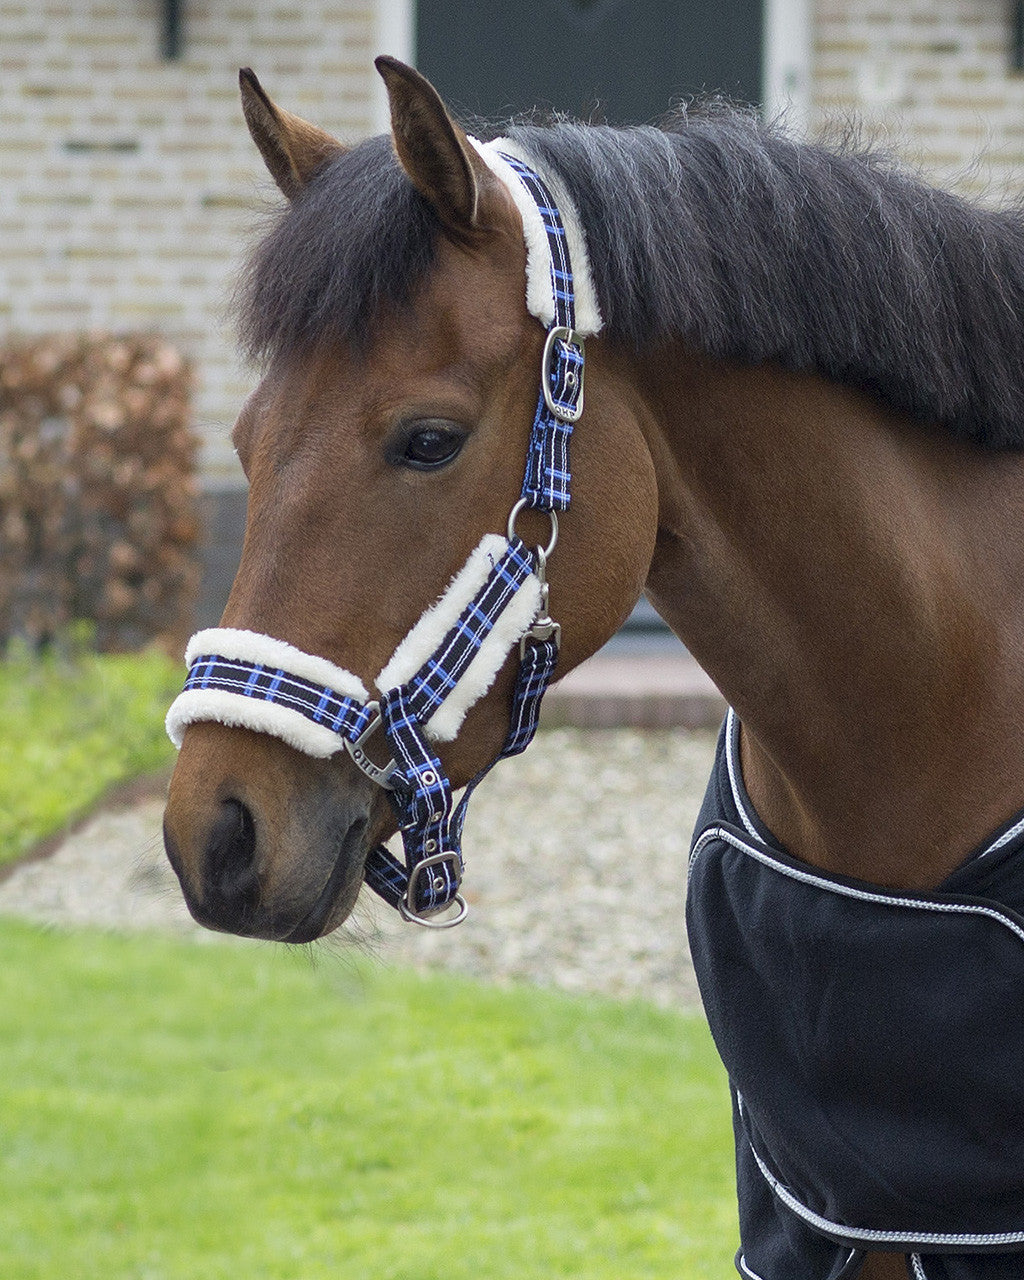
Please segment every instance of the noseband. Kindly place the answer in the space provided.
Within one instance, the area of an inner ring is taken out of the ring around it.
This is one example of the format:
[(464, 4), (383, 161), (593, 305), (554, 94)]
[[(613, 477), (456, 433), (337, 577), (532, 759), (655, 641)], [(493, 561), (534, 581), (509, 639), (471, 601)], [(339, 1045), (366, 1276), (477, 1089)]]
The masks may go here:
[[(414, 624), (376, 679), (379, 698), (372, 699), (357, 675), (260, 632), (212, 628), (195, 634), (186, 649), (187, 680), (166, 716), (169, 736), (179, 748), (187, 725), (208, 720), (269, 733), (311, 756), (325, 758), (343, 748), (371, 781), (386, 790), (396, 814), (403, 843), (404, 865), (381, 843), (368, 852), (364, 873), (366, 883), (407, 920), (431, 928), (448, 928), (464, 920), (462, 830), (471, 793), (497, 760), (523, 752), (536, 731), (541, 700), (557, 664), (561, 630), (548, 614), (547, 562), (558, 541), (558, 513), (567, 510), (570, 498), (569, 437), (583, 410), (584, 340), (602, 327), (581, 226), (566, 194), (553, 198), (551, 187), (506, 139), (487, 145), (471, 140), (480, 157), (509, 190), (522, 218), (527, 250), (527, 307), (547, 328), (540, 373), (540, 392), (530, 437), (521, 496), (510, 513), (505, 536), (486, 534), (440, 599)], [(485, 694), (517, 642), (519, 665), (508, 734), (499, 755), (469, 782), (459, 802), (430, 742), (453, 740), (469, 708)], [(526, 508), (548, 513), (551, 533), (547, 546), (528, 548), (516, 534), (517, 517)], [(382, 762), (371, 755), (373, 740), (382, 735), (390, 757)], [(452, 904), (455, 912), (434, 918)]]

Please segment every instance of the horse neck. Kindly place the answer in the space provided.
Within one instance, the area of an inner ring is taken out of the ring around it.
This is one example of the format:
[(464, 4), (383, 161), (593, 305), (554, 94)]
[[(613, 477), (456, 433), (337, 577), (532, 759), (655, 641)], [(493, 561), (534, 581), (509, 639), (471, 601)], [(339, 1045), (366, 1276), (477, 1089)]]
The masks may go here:
[(653, 601), (733, 704), (743, 723), (742, 763), (747, 787), (762, 817), (790, 851), (821, 867), (894, 886), (923, 887), (937, 884), (1024, 801), (1024, 660), (1018, 643), (1024, 621), (1024, 558), (1017, 543), (1024, 465), (1013, 455), (988, 453), (889, 415), (858, 394), (810, 377), (673, 356), (641, 370), (649, 443), (659, 474), (659, 537), (647, 587)]

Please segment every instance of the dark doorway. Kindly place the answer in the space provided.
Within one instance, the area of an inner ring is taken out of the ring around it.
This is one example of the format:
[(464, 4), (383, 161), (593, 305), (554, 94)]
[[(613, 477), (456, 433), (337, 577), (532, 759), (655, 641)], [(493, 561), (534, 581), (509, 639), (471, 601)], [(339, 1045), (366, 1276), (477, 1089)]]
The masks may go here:
[(720, 92), (738, 101), (758, 103), (761, 95), (762, 0), (576, 0), (419, 0), (417, 7), (417, 65), (456, 110), (496, 120), (533, 108), (554, 109), (597, 122), (640, 123), (657, 120), (672, 102), (696, 94)]

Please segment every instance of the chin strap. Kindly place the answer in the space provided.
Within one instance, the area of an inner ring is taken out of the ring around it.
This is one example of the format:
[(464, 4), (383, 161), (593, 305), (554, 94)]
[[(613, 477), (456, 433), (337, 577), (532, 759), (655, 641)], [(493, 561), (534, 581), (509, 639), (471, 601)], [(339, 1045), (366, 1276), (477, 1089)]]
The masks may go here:
[[(527, 305), (548, 327), (522, 493), (509, 517), (507, 536), (486, 535), (439, 601), (412, 627), (376, 680), (380, 698), (374, 701), (354, 673), (271, 637), (245, 630), (216, 628), (196, 633), (185, 652), (189, 670), (184, 689), (167, 712), (167, 733), (178, 747), (189, 723), (208, 720), (269, 733), (312, 756), (326, 757), (344, 748), (366, 776), (389, 793), (403, 842), (404, 865), (382, 844), (369, 851), (364, 872), (367, 884), (407, 920), (433, 928), (448, 928), (466, 918), (466, 904), (459, 891), (463, 874), (461, 840), (467, 805), (475, 788), (497, 760), (523, 752), (535, 734), (542, 697), (557, 665), (561, 629), (548, 615), (547, 561), (558, 540), (558, 513), (569, 507), (569, 437), (583, 409), (584, 337), (601, 326), (587, 271), (588, 328), (577, 329), (570, 240), (582, 245), (582, 230), (574, 220), (568, 234), (552, 194), (538, 174), (502, 140), (501, 144), (473, 144), (511, 192), (523, 216), (528, 255)], [(469, 708), (484, 695), (517, 642), (519, 665), (508, 735), (499, 756), (471, 779), (458, 803), (432, 743), (454, 739)], [(549, 544), (529, 550), (515, 533), (516, 518), (525, 507), (547, 512), (552, 526)], [(373, 746), (382, 737), (391, 758), (380, 760)], [(540, 280), (547, 281), (540, 306), (535, 301)], [(586, 265), (585, 246), (574, 255)]]

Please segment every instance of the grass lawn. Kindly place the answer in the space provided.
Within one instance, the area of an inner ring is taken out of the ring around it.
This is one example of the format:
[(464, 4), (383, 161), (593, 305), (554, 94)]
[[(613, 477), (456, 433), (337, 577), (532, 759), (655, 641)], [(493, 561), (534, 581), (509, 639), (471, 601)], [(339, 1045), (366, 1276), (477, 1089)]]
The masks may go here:
[(174, 752), (163, 731), (163, 718), (184, 677), (184, 667), (155, 652), (138, 655), (98, 655), (86, 651), (53, 653), (40, 660), (14, 652), (0, 663), (0, 747), (4, 761), (0, 770), (0, 865), (19, 857), (35, 843), (56, 832), (92, 806), (112, 784), (170, 765)]
[(333, 954), (251, 945), (44, 931), (0, 920), (0, 1274), (22, 1280), (491, 1280), (721, 1280), (730, 1275), (736, 1227), (726, 1085), (701, 1018), (529, 989), (498, 990), (451, 979), (420, 979)]
[[(0, 1277), (21, 1280), (460, 1280), (724, 1280), (736, 1237), (730, 1127), (724, 1077), (702, 1019), (594, 998), (585, 1000), (530, 989), (498, 990), (454, 979), (421, 979), (328, 951), (46, 930), (0, 918)], [(0, 862), (11, 860), (88, 809), (111, 784), (171, 763), (161, 721), (183, 671), (160, 656), (100, 657), (84, 652), (37, 661), (15, 655), (0, 663)]]

